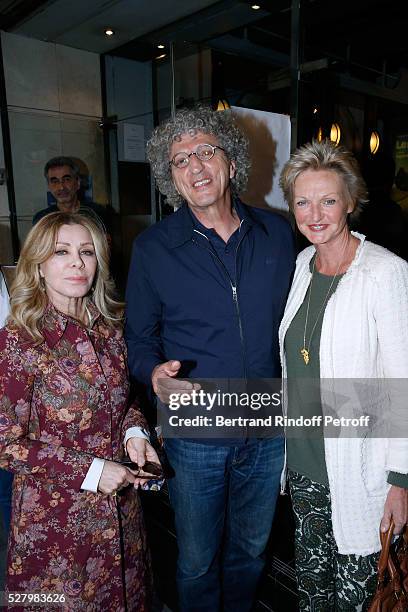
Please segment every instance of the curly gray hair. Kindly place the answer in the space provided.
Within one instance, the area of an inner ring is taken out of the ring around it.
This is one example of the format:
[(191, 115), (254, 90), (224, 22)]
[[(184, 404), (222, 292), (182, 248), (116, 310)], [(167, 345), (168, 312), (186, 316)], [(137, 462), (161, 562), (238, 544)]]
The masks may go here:
[(198, 132), (214, 135), (230, 160), (236, 161), (236, 174), (231, 180), (231, 193), (236, 194), (242, 193), (246, 188), (249, 174), (250, 164), (247, 139), (238, 127), (231, 111), (217, 112), (206, 106), (198, 106), (192, 109), (184, 108), (176, 112), (175, 117), (167, 119), (164, 123), (155, 128), (150, 139), (147, 144), (147, 156), (150, 163), (160, 192), (167, 197), (167, 202), (173, 206), (179, 206), (183, 200), (176, 190), (173, 182), (169, 158), (170, 149), (173, 142), (184, 134), (194, 134)]
[(355, 209), (349, 214), (349, 222), (352, 223), (356, 221), (364, 204), (368, 202), (368, 194), (366, 185), (360, 171), (359, 164), (351, 152), (342, 146), (337, 145), (328, 139), (321, 141), (314, 140), (298, 148), (286, 163), (282, 171), (279, 182), (290, 209), (293, 213), (294, 184), (299, 175), (303, 172), (309, 170), (331, 170), (335, 172), (342, 178), (346, 192)]

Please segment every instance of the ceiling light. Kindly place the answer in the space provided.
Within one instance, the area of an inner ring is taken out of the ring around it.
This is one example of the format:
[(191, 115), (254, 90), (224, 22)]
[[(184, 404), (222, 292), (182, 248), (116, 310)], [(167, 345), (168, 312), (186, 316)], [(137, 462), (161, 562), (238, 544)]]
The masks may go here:
[(165, 53), (160, 55), (154, 58), (157, 59), (155, 60), (159, 60), (162, 59), (166, 57), (166, 54)]
[(316, 107), (314, 107), (313, 112), (313, 114), (317, 114), (318, 112), (318, 108)]
[(165, 47), (166, 46), (162, 44), (158, 44), (157, 47), (159, 49), (164, 49)]
[(378, 132), (374, 129), (371, 133), (369, 147), (370, 145), (370, 151), (374, 156), (377, 152), (379, 148), (380, 142), (380, 138)]
[(254, 10), (259, 10), (261, 8), (260, 5), (254, 4), (255, 5), (251, 5), (251, 8)]
[(110, 29), (109, 27), (104, 30), (104, 34), (109, 37), (114, 35), (115, 33), (115, 32), (111, 27)]

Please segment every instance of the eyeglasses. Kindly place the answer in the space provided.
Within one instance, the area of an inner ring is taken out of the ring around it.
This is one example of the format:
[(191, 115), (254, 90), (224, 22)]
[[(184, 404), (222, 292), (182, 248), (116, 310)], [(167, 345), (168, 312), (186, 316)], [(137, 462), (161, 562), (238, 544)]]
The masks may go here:
[(48, 179), (48, 183), (54, 186), (61, 185), (70, 184), (74, 181), (74, 177), (70, 175), (66, 175), (60, 178), (54, 177), (50, 177), (52, 178)]
[(190, 157), (194, 154), (199, 161), (204, 162), (211, 160), (215, 154), (216, 149), (221, 149), (219, 150), (225, 151), (222, 147), (218, 146), (214, 146), (209, 144), (201, 144), (197, 146), (196, 151), (190, 153), (184, 152), (180, 152), (175, 155), (170, 162), (172, 164), (177, 168), (180, 169), (187, 167), (190, 161)]
[(128, 459), (124, 459), (119, 463), (133, 471), (137, 472), (135, 475), (139, 478), (149, 480), (156, 479), (160, 479), (164, 478), (163, 470), (161, 465), (153, 462), (146, 461), (144, 465), (140, 467), (138, 464)]

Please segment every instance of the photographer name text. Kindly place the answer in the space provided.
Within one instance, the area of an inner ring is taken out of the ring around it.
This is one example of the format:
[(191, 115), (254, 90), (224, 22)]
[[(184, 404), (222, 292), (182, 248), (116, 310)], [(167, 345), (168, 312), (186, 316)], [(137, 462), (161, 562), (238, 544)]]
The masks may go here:
[(194, 417), (181, 417), (177, 415), (171, 415), (168, 420), (170, 426), (175, 427), (278, 427), (328, 427), (368, 427), (370, 419), (368, 415), (353, 418), (349, 417), (335, 417), (328, 415), (317, 415), (310, 417), (301, 416), (296, 418), (291, 418), (280, 415), (271, 415), (264, 418), (246, 417), (227, 417), (220, 415), (213, 417), (199, 415)]

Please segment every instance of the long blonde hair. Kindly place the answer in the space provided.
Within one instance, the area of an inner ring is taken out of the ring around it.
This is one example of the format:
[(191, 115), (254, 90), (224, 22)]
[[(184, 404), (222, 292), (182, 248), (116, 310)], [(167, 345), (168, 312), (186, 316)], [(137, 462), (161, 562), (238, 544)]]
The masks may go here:
[(122, 325), (124, 304), (115, 299), (115, 288), (109, 272), (109, 247), (105, 233), (97, 219), (83, 212), (74, 213), (56, 212), (45, 216), (30, 230), (23, 246), (16, 269), (16, 276), (10, 291), (10, 309), (9, 322), (20, 328), (24, 329), (31, 338), (37, 342), (42, 342), (43, 338), (39, 325), (49, 301), (44, 289), (40, 275), (40, 265), (50, 258), (54, 253), (59, 230), (64, 225), (81, 225), (89, 231), (94, 245), (97, 262), (97, 267), (93, 284), (92, 296), (88, 296), (105, 319), (107, 324), (111, 326)]

